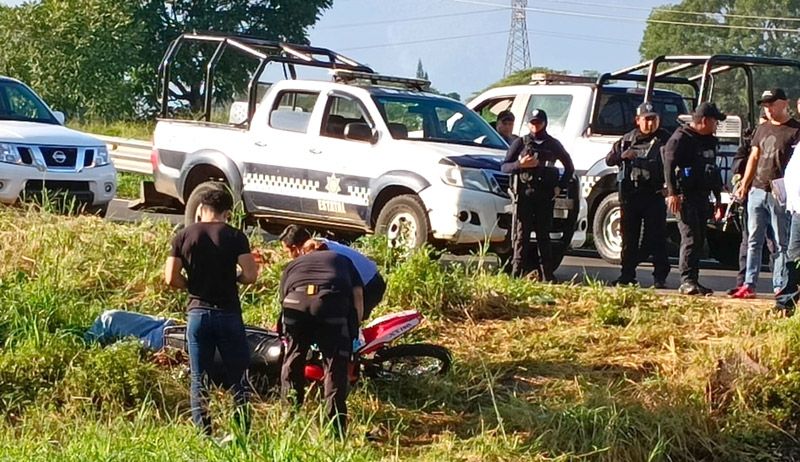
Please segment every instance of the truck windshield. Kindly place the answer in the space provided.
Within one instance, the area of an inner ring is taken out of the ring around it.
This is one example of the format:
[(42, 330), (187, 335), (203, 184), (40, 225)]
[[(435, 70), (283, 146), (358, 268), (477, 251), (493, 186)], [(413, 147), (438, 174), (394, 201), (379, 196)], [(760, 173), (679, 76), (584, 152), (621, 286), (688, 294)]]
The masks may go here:
[(58, 124), (58, 122), (43, 102), (33, 92), (23, 85), (13, 81), (0, 81), (0, 120), (7, 120)]
[(403, 95), (394, 95), (388, 96), (380, 95), (373, 97), (394, 139), (437, 142), (485, 147), (506, 150), (507, 146), (494, 129), (477, 114), (461, 103), (440, 98)]
[[(605, 87), (600, 94), (597, 108), (598, 112), (592, 130), (594, 134), (615, 135), (621, 135), (634, 128), (636, 109), (644, 100), (643, 92), (638, 92), (616, 87)], [(686, 104), (680, 95), (675, 93), (657, 90), (652, 97), (652, 101), (655, 111), (660, 115), (662, 127), (669, 131), (675, 130), (679, 125), (678, 116), (687, 113)]]

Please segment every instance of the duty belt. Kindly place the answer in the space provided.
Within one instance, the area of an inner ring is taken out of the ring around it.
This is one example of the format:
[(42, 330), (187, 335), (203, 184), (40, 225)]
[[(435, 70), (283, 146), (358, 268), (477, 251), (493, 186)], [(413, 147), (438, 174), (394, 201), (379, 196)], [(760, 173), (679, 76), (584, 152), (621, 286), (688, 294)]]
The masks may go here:
[(306, 285), (303, 285), (293, 288), (292, 291), (297, 292), (302, 292), (308, 295), (315, 295), (322, 291), (336, 291), (336, 286), (331, 284), (310, 284)]

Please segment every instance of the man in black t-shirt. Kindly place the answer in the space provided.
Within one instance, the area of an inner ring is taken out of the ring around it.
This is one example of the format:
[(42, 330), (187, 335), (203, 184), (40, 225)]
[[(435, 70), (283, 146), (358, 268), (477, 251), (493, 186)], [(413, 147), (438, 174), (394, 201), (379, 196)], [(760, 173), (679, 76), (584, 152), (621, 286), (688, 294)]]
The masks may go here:
[(226, 224), (234, 203), (227, 190), (213, 189), (201, 196), (200, 221), (185, 228), (174, 237), (165, 269), (165, 279), (170, 286), (188, 291), (189, 295), (186, 333), (191, 371), (190, 398), (193, 422), (210, 437), (212, 432), (211, 420), (208, 414), (208, 374), (214, 363), (215, 352), (218, 351), (225, 369), (225, 385), (232, 389), (238, 408), (236, 418), (246, 431), (249, 426), (249, 414), (247, 407), (249, 389), (246, 373), (249, 362), (249, 353), (241, 311), (237, 283), (252, 284), (257, 280), (258, 269), (250, 250), (248, 239), (241, 231)]
[(334, 422), (334, 429), (341, 435), (345, 433), (347, 423), (348, 367), (352, 350), (352, 334), (350, 330), (350, 314), (356, 312), (359, 325), (363, 317), (363, 284), (357, 271), (350, 259), (331, 250), (315, 250), (303, 246), (305, 239), (299, 228), (290, 226), (280, 236), (283, 247), (294, 259), (284, 268), (280, 284), (280, 295), (282, 303), (282, 329), (287, 341), (281, 373), (281, 395), (287, 400), (293, 390), (296, 405), (301, 405), (305, 397), (305, 371), (306, 359), (310, 346), (316, 343), (322, 355), (324, 372), (324, 393), (328, 415)]
[(761, 125), (757, 128), (752, 140), (751, 153), (740, 185), (736, 192), (738, 198), (747, 199), (748, 233), (748, 243), (747, 266), (744, 284), (732, 297), (737, 298), (755, 298), (757, 281), (760, 270), (764, 241), (769, 229), (773, 232), (775, 245), (774, 258), (773, 289), (776, 293), (784, 285), (787, 274), (785, 267), (789, 236), (790, 216), (785, 209), (772, 195), (772, 182), (782, 178), (792, 152), (800, 137), (800, 123), (789, 116), (787, 96), (781, 88), (764, 91), (759, 103), (764, 109), (769, 122)]

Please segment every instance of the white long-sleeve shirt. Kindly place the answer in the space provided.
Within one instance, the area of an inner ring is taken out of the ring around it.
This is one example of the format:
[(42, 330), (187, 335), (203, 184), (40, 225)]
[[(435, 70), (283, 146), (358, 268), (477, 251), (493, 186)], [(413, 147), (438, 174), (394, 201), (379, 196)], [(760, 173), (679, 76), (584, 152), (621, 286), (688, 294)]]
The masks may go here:
[(793, 213), (800, 214), (800, 143), (795, 148), (784, 174), (784, 187), (786, 191), (786, 206), (787, 210)]

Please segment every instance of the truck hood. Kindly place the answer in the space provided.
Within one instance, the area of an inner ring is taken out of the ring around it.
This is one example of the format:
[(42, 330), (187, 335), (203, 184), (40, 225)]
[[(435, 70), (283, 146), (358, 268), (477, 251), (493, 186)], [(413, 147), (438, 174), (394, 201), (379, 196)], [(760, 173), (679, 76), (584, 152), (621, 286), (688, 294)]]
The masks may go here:
[(409, 145), (409, 152), (422, 153), (422, 151), (426, 157), (433, 158), (433, 154), (439, 157), (440, 163), (446, 163), (451, 162), (459, 167), (495, 170), (499, 170), (506, 153), (505, 150), (472, 146), (467, 146), (444, 143), (411, 141), (403, 141)]
[(33, 122), (13, 121), (0, 121), (0, 142), (39, 145), (74, 146), (78, 147), (101, 146), (105, 143), (93, 137), (60, 125)]

